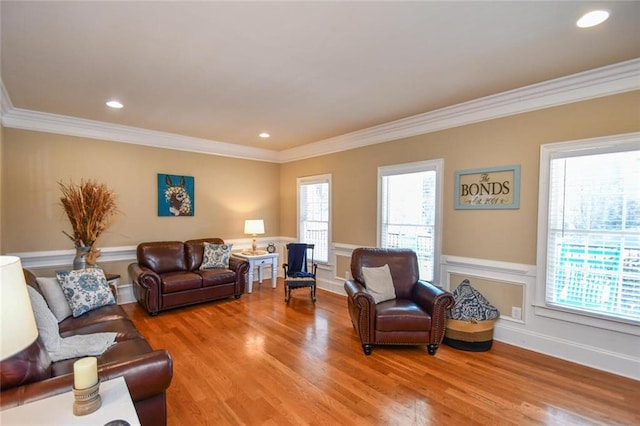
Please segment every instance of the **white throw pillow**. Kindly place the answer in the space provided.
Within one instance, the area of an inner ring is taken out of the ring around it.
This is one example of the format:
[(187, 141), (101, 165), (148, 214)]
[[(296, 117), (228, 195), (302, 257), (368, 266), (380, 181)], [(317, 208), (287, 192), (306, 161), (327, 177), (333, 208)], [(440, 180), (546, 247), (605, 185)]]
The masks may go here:
[(395, 299), (396, 297), (395, 289), (388, 265), (388, 263), (380, 267), (362, 267), (362, 273), (364, 277), (366, 287), (368, 291), (373, 297), (376, 304), (389, 300)]
[(73, 314), (58, 280), (54, 277), (38, 277), (37, 282), (51, 311), (53, 312), (58, 322), (60, 322)]

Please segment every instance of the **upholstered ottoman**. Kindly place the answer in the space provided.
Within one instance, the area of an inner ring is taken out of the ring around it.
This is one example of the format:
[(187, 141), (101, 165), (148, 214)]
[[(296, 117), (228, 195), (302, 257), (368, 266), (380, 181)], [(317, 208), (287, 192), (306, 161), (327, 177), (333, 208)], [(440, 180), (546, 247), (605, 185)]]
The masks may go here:
[(477, 290), (465, 279), (453, 292), (455, 304), (447, 318), (443, 343), (461, 350), (478, 352), (487, 351), (492, 347), (494, 324), (499, 315), (499, 311)]

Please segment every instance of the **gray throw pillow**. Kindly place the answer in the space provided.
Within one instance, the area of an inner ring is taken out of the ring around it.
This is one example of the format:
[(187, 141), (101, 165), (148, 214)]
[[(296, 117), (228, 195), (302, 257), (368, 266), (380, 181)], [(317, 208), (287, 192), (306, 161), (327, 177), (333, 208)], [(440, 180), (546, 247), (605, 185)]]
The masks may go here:
[(50, 309), (55, 316), (58, 322), (60, 322), (73, 314), (58, 280), (54, 277), (38, 277), (37, 282)]

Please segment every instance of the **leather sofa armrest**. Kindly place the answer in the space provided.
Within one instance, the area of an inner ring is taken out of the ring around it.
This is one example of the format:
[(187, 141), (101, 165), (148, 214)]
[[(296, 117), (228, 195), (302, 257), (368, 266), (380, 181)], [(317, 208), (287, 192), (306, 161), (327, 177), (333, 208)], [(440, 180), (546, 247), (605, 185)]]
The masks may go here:
[(131, 263), (128, 268), (128, 271), (133, 283), (134, 293), (137, 300), (147, 311), (150, 315), (156, 315), (160, 309), (160, 302), (162, 294), (161, 277), (154, 271), (137, 263)]
[(371, 295), (367, 290), (360, 282), (353, 280), (346, 280), (344, 286), (349, 302), (350, 315), (354, 326), (358, 332), (363, 344), (369, 344), (374, 342), (375, 338), (375, 329), (376, 307), (375, 301)]
[[(165, 392), (171, 382), (173, 374), (173, 366), (171, 357), (166, 350), (158, 350), (121, 361), (107, 364), (100, 366), (98, 373), (100, 380), (104, 381), (121, 376), (125, 377), (133, 402), (140, 401)], [(74, 379), (73, 372), (2, 391), (0, 402), (0, 409), (5, 409), (25, 404), (60, 394), (72, 390)]]
[(229, 258), (229, 269), (233, 270), (234, 272), (238, 273), (239, 270), (242, 270), (246, 263), (246, 269), (248, 270), (249, 263), (247, 260), (237, 257), (232, 254)]

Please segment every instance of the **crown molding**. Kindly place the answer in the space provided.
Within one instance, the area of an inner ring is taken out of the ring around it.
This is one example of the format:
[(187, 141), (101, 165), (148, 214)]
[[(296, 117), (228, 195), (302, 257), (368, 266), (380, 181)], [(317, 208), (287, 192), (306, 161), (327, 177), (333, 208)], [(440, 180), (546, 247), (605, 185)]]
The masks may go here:
[(532, 111), (640, 89), (640, 58), (619, 63), (481, 98), (430, 112), (424, 113), (279, 152), (270, 150), (114, 124), (54, 114), (14, 108), (0, 79), (2, 123), (5, 127), (46, 132), (155, 147), (261, 161), (283, 163), (339, 152), (489, 120)]
[(561, 105), (640, 89), (640, 58), (624, 62), (492, 95), (430, 112), (424, 113), (287, 150), (281, 151), (279, 155), (280, 162), (288, 162), (357, 148), (479, 122)]
[(2, 118), (2, 123), (5, 127), (82, 137), (161, 148), (238, 158), (272, 162), (278, 162), (277, 152), (271, 150), (256, 148), (235, 144), (210, 140), (139, 128), (68, 116), (16, 108), (11, 108)]

